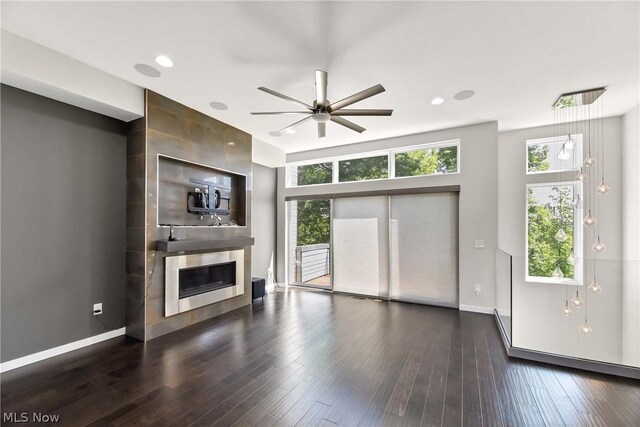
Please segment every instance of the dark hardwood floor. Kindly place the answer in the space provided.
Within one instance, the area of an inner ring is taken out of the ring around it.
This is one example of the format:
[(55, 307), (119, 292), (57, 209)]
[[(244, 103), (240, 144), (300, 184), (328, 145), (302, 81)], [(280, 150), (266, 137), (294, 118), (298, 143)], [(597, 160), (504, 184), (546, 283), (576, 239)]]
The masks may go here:
[(1, 375), (2, 412), (59, 414), (62, 425), (128, 425), (303, 426), (521, 426), (640, 426), (640, 385), (634, 381), (506, 358), (493, 316), (408, 304), (379, 302), (317, 292), (298, 290), (270, 295), (257, 304), (143, 344), (117, 339)]

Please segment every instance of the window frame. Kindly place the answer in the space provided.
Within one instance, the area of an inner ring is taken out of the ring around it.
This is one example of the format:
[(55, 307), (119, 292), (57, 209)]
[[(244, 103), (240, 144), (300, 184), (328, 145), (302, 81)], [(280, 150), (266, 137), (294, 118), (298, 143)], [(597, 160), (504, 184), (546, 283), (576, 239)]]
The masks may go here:
[(525, 237), (525, 283), (542, 283), (564, 285), (582, 286), (584, 277), (584, 229), (581, 216), (575, 214), (576, 210), (574, 208), (574, 221), (573, 225), (574, 235), (574, 255), (575, 259), (574, 270), (574, 278), (560, 278), (533, 276), (529, 276), (529, 219), (528, 192), (530, 188), (545, 187), (551, 187), (574, 186), (574, 198), (576, 194), (582, 197), (583, 193), (582, 182), (575, 180), (566, 180), (566, 181), (527, 183), (525, 190), (525, 227), (524, 231)]
[(563, 142), (563, 139), (568, 135), (559, 135), (548, 137), (529, 139), (525, 140), (525, 154), (524, 158), (525, 166), (525, 175), (540, 175), (557, 173), (574, 172), (579, 171), (582, 164), (582, 157), (584, 157), (584, 135), (580, 133), (571, 134), (571, 136), (576, 137), (576, 145), (580, 144), (580, 158), (577, 163), (575, 161), (567, 168), (542, 171), (535, 171), (533, 172), (529, 171), (529, 149), (530, 145), (536, 145), (552, 143)]
[[(461, 172), (461, 139), (454, 139), (443, 141), (433, 142), (409, 146), (357, 153), (339, 156), (319, 158), (287, 163), (285, 168), (286, 178), (286, 188), (307, 187), (311, 187), (335, 184), (350, 184), (362, 182), (366, 182), (425, 177), (430, 176), (436, 176), (459, 175)], [(444, 148), (456, 146), (456, 165), (457, 167), (455, 172), (415, 175), (399, 177), (395, 177), (395, 154), (401, 153), (432, 149)], [(339, 181), (339, 162), (343, 161), (363, 159), (373, 157), (379, 157), (387, 155), (387, 177), (374, 179), (349, 181)], [(295, 185), (291, 182), (291, 170), (300, 166), (311, 165), (322, 163), (332, 163), (332, 179), (331, 183), (312, 184), (299, 186)]]

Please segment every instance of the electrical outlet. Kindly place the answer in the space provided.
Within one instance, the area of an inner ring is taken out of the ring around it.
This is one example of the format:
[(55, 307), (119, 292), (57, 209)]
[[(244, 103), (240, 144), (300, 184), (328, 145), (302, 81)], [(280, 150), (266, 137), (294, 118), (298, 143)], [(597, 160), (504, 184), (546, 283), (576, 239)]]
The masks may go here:
[(101, 315), (103, 311), (102, 307), (102, 303), (97, 303), (93, 305), (93, 314), (94, 316)]
[(477, 248), (484, 248), (485, 244), (485, 241), (482, 239), (478, 239), (474, 240), (474, 247)]
[(474, 284), (474, 291), (475, 295), (479, 295), (481, 292), (481, 285), (479, 284)]

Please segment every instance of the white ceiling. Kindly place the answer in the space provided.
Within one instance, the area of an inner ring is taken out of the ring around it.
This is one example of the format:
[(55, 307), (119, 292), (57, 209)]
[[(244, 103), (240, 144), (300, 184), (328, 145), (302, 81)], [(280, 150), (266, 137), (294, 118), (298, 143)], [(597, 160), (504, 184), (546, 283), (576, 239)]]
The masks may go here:
[[(621, 115), (639, 103), (640, 26), (638, 2), (258, 2), (2, 2), (2, 28), (138, 85), (149, 88), (250, 133), (289, 152), (391, 137), (498, 119), (500, 131), (553, 123), (550, 107), (560, 93), (608, 85), (604, 99), (605, 115)], [(262, 85), (309, 103), (314, 99), (314, 69), (329, 71), (329, 99), (334, 101), (381, 82), (387, 91), (351, 108), (394, 108), (393, 117), (351, 118), (368, 130), (361, 135), (333, 123), (327, 125), (327, 138), (318, 140), (314, 122), (302, 125), (296, 134), (274, 138), (267, 134), (296, 121), (298, 116), (253, 117), (248, 112), (299, 109), (294, 105), (256, 90)], [(176, 64), (156, 79), (143, 76), (133, 69), (135, 63), (155, 64), (152, 59), (160, 53), (170, 56)], [(464, 89), (474, 89), (477, 96), (465, 101), (453, 101), (453, 94)], [(208, 106), (211, 101), (225, 102), (230, 109), (216, 112)], [(444, 105), (432, 106), (429, 101), (437, 95), (446, 98)]]

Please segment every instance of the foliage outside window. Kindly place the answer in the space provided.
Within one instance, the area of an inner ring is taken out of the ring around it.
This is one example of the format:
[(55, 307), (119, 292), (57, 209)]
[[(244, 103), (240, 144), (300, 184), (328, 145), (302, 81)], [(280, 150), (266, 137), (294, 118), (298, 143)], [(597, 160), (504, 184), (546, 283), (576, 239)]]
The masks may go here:
[(297, 201), (297, 246), (311, 245), (330, 242), (330, 217), (331, 201), (322, 199), (324, 200), (301, 200)]
[(344, 182), (368, 180), (388, 178), (388, 155), (383, 156), (367, 157), (363, 158), (344, 160), (339, 161), (338, 174), (338, 178), (339, 182)]
[(395, 177), (401, 177), (416, 176), (437, 174), (454, 173), (458, 171), (458, 146), (454, 146), (420, 149), (411, 151), (395, 153)]
[[(583, 139), (581, 134), (568, 134), (555, 137), (531, 140), (526, 141), (527, 151), (527, 174), (531, 174), (568, 171), (580, 169), (582, 162), (582, 143)], [(565, 158), (559, 158), (559, 153), (564, 150), (566, 154)]]
[(320, 159), (310, 162), (288, 164), (287, 169), (288, 177), (287, 186), (300, 186), (395, 178), (458, 173), (459, 169), (459, 141), (448, 141), (440, 143), (433, 143), (406, 148), (364, 153), (358, 155), (325, 159)]
[[(532, 185), (527, 187), (527, 272), (528, 280), (533, 281), (555, 282), (559, 283), (576, 282), (581, 279), (581, 260), (578, 256), (581, 250), (577, 249), (575, 254), (571, 251), (575, 248), (581, 248), (581, 237), (582, 227), (575, 225), (579, 223), (573, 204), (578, 188), (577, 184), (569, 183), (556, 184)], [(558, 277), (557, 266), (563, 274)]]
[(322, 162), (313, 164), (301, 165), (296, 167), (297, 171), (297, 177), (296, 181), (298, 186), (331, 183), (332, 181), (332, 170), (333, 162)]

